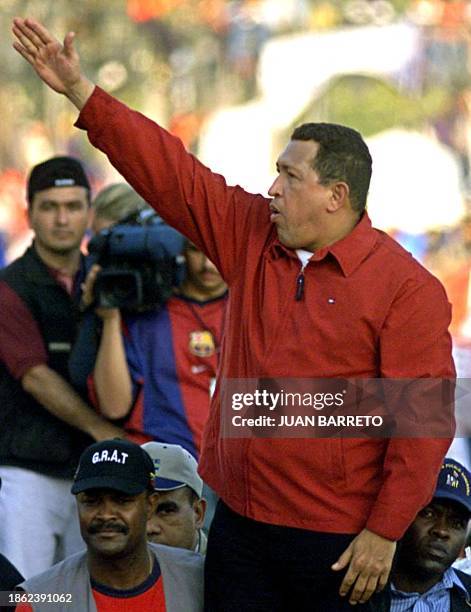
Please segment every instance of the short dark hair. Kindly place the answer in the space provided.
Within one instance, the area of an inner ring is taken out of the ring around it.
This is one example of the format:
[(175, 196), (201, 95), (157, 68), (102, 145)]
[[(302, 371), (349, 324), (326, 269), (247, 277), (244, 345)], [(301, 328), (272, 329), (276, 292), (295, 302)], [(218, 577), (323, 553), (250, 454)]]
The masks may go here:
[(306, 123), (296, 128), (291, 135), (291, 140), (313, 141), (319, 144), (319, 149), (313, 161), (313, 167), (319, 175), (320, 180), (323, 185), (335, 181), (343, 181), (348, 184), (350, 191), (350, 199), (353, 209), (361, 214), (366, 206), (366, 202), (372, 171), (372, 159), (367, 146), (360, 133), (348, 127), (340, 125), (327, 123)]

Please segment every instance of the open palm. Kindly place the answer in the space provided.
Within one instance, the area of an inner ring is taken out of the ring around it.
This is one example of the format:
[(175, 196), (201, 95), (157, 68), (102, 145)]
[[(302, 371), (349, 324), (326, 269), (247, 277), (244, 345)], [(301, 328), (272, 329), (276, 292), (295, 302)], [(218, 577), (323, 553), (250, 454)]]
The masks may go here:
[(46, 28), (34, 20), (28, 19), (14, 18), (12, 30), (17, 40), (13, 44), (14, 48), (29, 62), (42, 80), (53, 89), (59, 93), (66, 94), (80, 80), (81, 76), (79, 56), (73, 45), (74, 34), (70, 32), (66, 35), (63, 45), (49, 33)]

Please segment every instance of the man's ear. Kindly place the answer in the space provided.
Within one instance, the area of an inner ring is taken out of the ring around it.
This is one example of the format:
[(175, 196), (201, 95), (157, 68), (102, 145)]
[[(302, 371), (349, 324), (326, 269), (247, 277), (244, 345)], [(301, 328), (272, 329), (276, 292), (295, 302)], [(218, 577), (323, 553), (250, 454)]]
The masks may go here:
[(26, 221), (29, 227), (31, 228), (31, 220), (32, 204), (28, 203), (27, 208), (24, 209), (24, 213)]
[(196, 528), (200, 528), (203, 526), (207, 505), (206, 499), (202, 498), (197, 500), (193, 503), (193, 509), (196, 516), (196, 520), (195, 524)]
[(342, 181), (333, 183), (330, 187), (331, 193), (329, 202), (327, 207), (327, 211), (332, 213), (336, 212), (346, 205), (349, 201), (349, 194), (350, 192), (348, 184)]
[(158, 500), (158, 493), (154, 491), (154, 492), (148, 494), (147, 499), (147, 521), (151, 518), (154, 513), (157, 506)]

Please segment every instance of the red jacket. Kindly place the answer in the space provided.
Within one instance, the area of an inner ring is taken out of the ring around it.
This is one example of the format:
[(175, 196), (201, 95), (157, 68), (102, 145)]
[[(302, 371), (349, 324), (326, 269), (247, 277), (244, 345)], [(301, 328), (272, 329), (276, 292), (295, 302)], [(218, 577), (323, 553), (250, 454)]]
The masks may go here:
[[(296, 254), (279, 243), (274, 226), (270, 223), (267, 198), (245, 192), (240, 186), (228, 187), (223, 177), (213, 173), (185, 150), (180, 141), (140, 114), (129, 109), (97, 88), (81, 113), (77, 126), (87, 129), (90, 141), (105, 153), (128, 182), (171, 224), (191, 239), (216, 264), (231, 289), (218, 380), (269, 377), (452, 378), (455, 374), (451, 354), (451, 341), (447, 330), (450, 320), (450, 307), (441, 284), (386, 234), (372, 228), (366, 213), (348, 237), (316, 253), (305, 269), (304, 299), (295, 301), (296, 280), (302, 266)], [(430, 500), (449, 439), (229, 439), (220, 436), (220, 387), (218, 383), (205, 435), (199, 469), (203, 478), (234, 511), (259, 521), (326, 532), (357, 533), (365, 526), (386, 538), (399, 539), (418, 511)]]

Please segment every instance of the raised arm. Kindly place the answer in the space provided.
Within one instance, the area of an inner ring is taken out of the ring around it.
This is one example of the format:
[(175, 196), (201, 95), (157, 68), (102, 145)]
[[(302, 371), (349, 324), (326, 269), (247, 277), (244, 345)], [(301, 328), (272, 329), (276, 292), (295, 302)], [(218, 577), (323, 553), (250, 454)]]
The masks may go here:
[(43, 25), (32, 19), (14, 18), (12, 29), (16, 39), (12, 46), (29, 62), (43, 82), (57, 92), (66, 96), (80, 111), (92, 93), (95, 86), (81, 72), (79, 55), (74, 46), (75, 33), (71, 32), (67, 33), (62, 44), (54, 37), (50, 33)]
[[(132, 404), (132, 383), (127, 362), (121, 327), (122, 323), (120, 310), (116, 308), (95, 308), (95, 314), (102, 319), (103, 326), (93, 371), (93, 380), (99, 408), (103, 415), (111, 419), (117, 419), (125, 417), (131, 408)], [(91, 305), (93, 301), (94, 287), (97, 276), (101, 269), (99, 265), (94, 264), (91, 268), (83, 285), (82, 304), (87, 307)]]
[(81, 112), (76, 126), (87, 131), (90, 142), (107, 155), (111, 163), (133, 188), (153, 207), (166, 222), (186, 236), (213, 261), (227, 283), (231, 284), (241, 271), (240, 261), (246, 254), (245, 245), (249, 235), (252, 243), (258, 239), (260, 250), (264, 247), (270, 227), (268, 201), (260, 195), (248, 193), (239, 186), (229, 186), (223, 177), (213, 172), (187, 151), (180, 140), (138, 112), (134, 111), (96, 87), (82, 74), (78, 55), (74, 47), (74, 32), (67, 33), (62, 45), (39, 23), (31, 19), (15, 18), (12, 28), (16, 39), (14, 47), (31, 65), (41, 79), (54, 90), (68, 97)]

